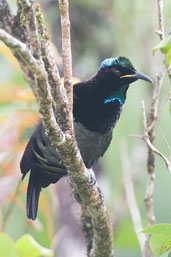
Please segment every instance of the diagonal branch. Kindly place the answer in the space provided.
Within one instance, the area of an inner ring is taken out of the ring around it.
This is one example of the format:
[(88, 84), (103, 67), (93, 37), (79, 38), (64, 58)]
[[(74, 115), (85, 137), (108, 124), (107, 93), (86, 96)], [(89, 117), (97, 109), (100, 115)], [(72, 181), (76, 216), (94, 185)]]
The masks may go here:
[[(78, 192), (83, 203), (86, 207), (91, 217), (93, 226), (93, 247), (90, 254), (91, 257), (112, 257), (113, 240), (112, 231), (108, 212), (104, 203), (101, 199), (97, 185), (97, 183), (93, 186), (90, 185), (90, 171), (86, 169), (73, 134), (63, 128), (63, 124), (59, 123), (64, 119), (67, 128), (72, 122), (72, 112), (67, 110), (68, 104), (65, 92), (62, 88), (61, 83), (59, 83), (59, 77), (57, 72), (56, 74), (57, 69), (52, 59), (52, 55), (42, 58), (37, 59), (33, 56), (32, 51), (35, 52), (34, 48), (29, 49), (29, 42), (23, 43), (0, 28), (0, 39), (9, 47), (20, 62), (28, 82), (30, 83), (35, 93), (46, 134), (48, 137), (51, 143), (56, 149), (64, 164), (70, 176), (74, 186)], [(57, 120), (53, 111), (55, 106), (55, 112), (62, 114), (61, 121)], [(59, 89), (55, 91), (52, 85), (54, 80)], [(41, 55), (44, 47), (41, 43)], [(62, 110), (64, 106), (60, 103), (64, 103), (66, 108)], [(27, 24), (27, 16), (25, 21)], [(46, 35), (45, 31), (42, 35)], [(44, 54), (48, 54), (45, 50)], [(54, 94), (57, 99), (54, 99)], [(24, 0), (21, 2), (25, 4)], [(32, 33), (33, 33), (35, 28), (34, 27)], [(40, 26), (36, 28), (40, 29)], [(42, 37), (41, 39), (46, 39)], [(67, 118), (67, 113), (69, 114)]]
[(18, 10), (22, 24), (23, 27), (23, 24), (26, 28), (28, 37), (27, 43), (33, 55), (36, 59), (40, 59), (41, 58), (40, 43), (41, 41), (38, 32), (36, 17), (35, 13), (36, 5), (35, 1), (31, 0), (27, 1), (23, 0), (17, 0), (18, 8)]
[(170, 173), (171, 173), (171, 164), (165, 155), (155, 148), (151, 141), (148, 133), (147, 120), (146, 116), (145, 107), (144, 101), (142, 101), (142, 107), (143, 115), (144, 131), (144, 136), (143, 134), (142, 138), (146, 143), (149, 149), (153, 152), (160, 156), (164, 161), (166, 165), (166, 166)]

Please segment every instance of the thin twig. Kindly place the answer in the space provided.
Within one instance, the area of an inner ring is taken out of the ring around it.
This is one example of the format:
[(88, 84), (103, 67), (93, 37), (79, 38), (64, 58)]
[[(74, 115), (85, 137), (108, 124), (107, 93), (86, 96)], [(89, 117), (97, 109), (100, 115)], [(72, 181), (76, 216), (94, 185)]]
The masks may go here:
[(164, 64), (163, 62), (160, 68), (160, 70), (156, 75), (156, 80), (153, 91), (152, 96), (150, 112), (150, 122), (149, 120), (150, 125), (153, 124), (153, 128), (152, 126), (149, 130), (150, 133), (150, 130), (152, 135), (153, 133), (153, 129), (157, 121), (158, 115), (158, 106), (160, 95), (161, 90), (163, 82), (164, 74)]
[(155, 31), (159, 36), (161, 40), (163, 40), (165, 36), (164, 29), (164, 24), (163, 9), (164, 5), (163, 0), (157, 0), (158, 6), (158, 15), (159, 25), (159, 29)]
[(58, 118), (58, 121), (61, 126), (62, 131), (69, 131), (70, 129), (69, 121), (71, 118), (68, 111), (69, 107), (69, 103), (65, 89), (62, 85), (58, 69), (56, 64), (54, 60), (52, 50), (49, 41), (49, 36), (46, 28), (44, 24), (44, 21), (42, 13), (41, 15), (40, 7), (38, 3), (36, 3), (36, 11), (35, 15), (36, 15), (38, 29), (39, 33), (41, 36), (41, 49), (42, 57), (44, 62), (45, 68), (47, 71), (49, 84), (51, 88), (51, 92), (54, 100), (54, 102), (53, 106)]
[[(27, 33), (29, 37), (29, 48), (30, 48), (33, 55), (36, 59), (40, 59), (41, 57), (40, 45), (41, 39), (39, 38), (38, 31), (37, 23), (35, 13), (35, 4), (36, 4), (34, 0), (27, 0), (29, 1), (22, 0), (18, 0), (18, 6), (20, 6), (21, 14), (20, 12), (20, 17), (23, 17), (23, 22), (25, 25), (27, 29)], [(27, 42), (28, 44), (28, 41)]]
[(158, 112), (157, 118), (157, 122), (159, 122), (160, 117), (166, 105), (169, 100), (170, 98), (171, 100), (171, 91), (170, 91), (164, 101), (162, 105), (161, 106), (160, 110)]
[[(158, 150), (154, 148), (153, 143), (155, 137), (154, 135), (154, 131), (155, 125), (157, 121), (158, 106), (158, 102), (160, 97), (160, 92), (162, 87), (162, 83), (164, 75), (164, 66), (157, 75), (156, 78), (157, 79), (153, 90), (151, 105), (150, 112), (149, 129), (145, 128), (146, 124), (144, 122), (144, 134), (143, 138), (147, 144), (148, 148), (147, 172), (147, 183), (146, 190), (145, 203), (147, 215), (148, 226), (154, 225), (155, 219), (153, 204), (154, 183), (155, 175), (155, 160), (154, 153), (159, 154)], [(156, 31), (162, 41), (165, 35), (164, 30), (163, 8), (163, 0), (157, 0), (158, 2), (158, 9), (159, 25), (159, 29)], [(151, 252), (149, 247), (149, 243), (150, 235), (146, 235), (146, 240), (143, 255), (145, 257), (149, 257), (151, 256)], [(143, 103), (143, 113), (144, 119), (146, 119), (145, 114), (145, 107)], [(163, 157), (165, 156), (161, 155), (159, 156)], [(168, 163), (166, 162), (166, 166)], [(164, 158), (165, 161), (167, 160)]]
[(160, 126), (161, 125), (158, 125), (159, 131), (163, 139), (163, 141), (164, 141), (166, 146), (170, 152), (171, 154), (171, 146), (169, 144), (168, 139), (167, 141), (166, 137), (163, 132)]
[[(69, 8), (69, 4), (68, 0), (59, 0), (59, 6), (61, 19), (62, 39), (62, 52), (64, 71), (64, 85), (66, 89), (68, 98), (69, 99), (68, 118), (69, 116), (68, 122), (70, 130), (68, 131), (72, 136), (74, 132), (72, 120), (73, 119), (72, 115), (73, 101), (72, 75), (72, 66), (71, 43), (70, 29)], [(93, 214), (90, 208), (87, 209), (89, 214), (88, 216), (91, 221), (93, 224), (93, 230), (94, 228), (93, 234), (92, 241), (90, 245), (88, 243), (88, 248), (89, 248), (91, 245), (92, 249), (88, 249), (87, 250), (91, 257), (92, 256), (106, 256), (106, 254), (111, 255), (111, 245), (112, 241), (111, 232), (109, 233), (104, 234), (102, 229), (100, 228), (101, 224), (99, 223), (103, 222), (103, 217), (98, 216), (98, 219), (94, 219), (92, 215)], [(106, 214), (106, 218), (108, 216), (107, 212)], [(108, 219), (107, 223), (110, 225)], [(82, 215), (82, 220), (84, 220), (83, 216)], [(109, 226), (108, 229), (111, 229)], [(102, 241), (102, 237), (103, 239), (103, 244)], [(107, 253), (106, 251), (107, 248)]]
[(14, 201), (17, 196), (19, 195), (20, 191), (20, 189), (22, 182), (20, 179), (17, 185), (16, 189), (12, 197), (11, 201), (7, 210), (3, 218), (2, 223), (2, 228), (4, 229), (6, 224), (9, 217), (12, 212), (12, 211), (15, 206), (15, 201)]
[[(144, 101), (142, 101), (143, 120), (144, 128), (144, 135), (139, 135), (129, 134), (129, 136), (137, 137), (138, 138), (143, 139), (146, 143), (149, 149), (153, 152), (160, 156), (164, 161), (166, 165), (166, 166), (170, 173), (171, 173), (171, 164), (170, 162), (164, 154), (160, 152), (157, 148), (155, 148), (151, 141), (149, 137), (147, 123), (147, 121), (145, 109)], [(169, 144), (168, 146), (168, 141), (167, 143), (168, 149), (171, 150)]]
[(67, 0), (59, 0), (59, 7), (61, 20), (62, 40), (62, 55), (64, 71), (64, 86), (66, 90), (68, 99), (69, 100), (68, 113), (69, 117), (71, 114), (71, 116), (68, 121), (69, 125), (69, 129), (68, 131), (72, 136), (74, 132), (73, 124), (74, 123), (70, 122), (73, 118), (72, 117), (73, 113), (72, 108), (73, 110), (73, 96), (72, 77), (72, 62), (71, 43), (70, 27), (69, 10), (69, 1)]
[[(56, 141), (60, 144), (65, 141), (64, 140), (65, 136), (60, 129), (56, 121), (53, 110), (53, 100), (51, 95), (49, 86), (48, 81), (47, 74), (44, 68), (44, 64), (39, 60), (37, 60), (33, 57), (31, 53), (25, 44), (11, 36), (7, 33), (4, 30), (0, 29), (0, 39), (15, 52), (16, 52), (16, 50), (19, 55), (34, 74), (36, 74), (39, 79), (39, 86), (33, 90), (37, 92), (36, 93), (35, 95), (40, 106), (39, 110), (42, 116), (43, 117), (45, 117), (46, 121), (46, 125), (44, 124), (46, 129), (47, 129), (47, 133), (53, 135), (51, 136), (56, 137)], [(43, 118), (43, 124), (44, 120)]]
[[(151, 130), (149, 130), (150, 126), (147, 125), (147, 121), (145, 107), (144, 101), (142, 101), (143, 122), (144, 128), (144, 134), (142, 135), (130, 135), (144, 140), (146, 142), (148, 149), (148, 158), (147, 171), (148, 171), (146, 191), (145, 201), (147, 216), (148, 226), (149, 226), (153, 225), (155, 220), (153, 204), (154, 181), (155, 177), (154, 168), (155, 170), (154, 161), (154, 153), (160, 156), (164, 161), (168, 170), (171, 174), (171, 163), (164, 154), (154, 147), (153, 143), (154, 137), (153, 133), (154, 131), (154, 126), (151, 126)], [(156, 98), (152, 98), (152, 103), (150, 119), (152, 123), (156, 124), (156, 115), (158, 106), (155, 101), (158, 101), (159, 93), (160, 95), (160, 90), (158, 90), (157, 89), (158, 93), (157, 95), (154, 91), (153, 94), (156, 94)], [(144, 248), (143, 252), (143, 256), (146, 257), (150, 257), (151, 255), (150, 249), (149, 246), (149, 242), (150, 236), (146, 234), (146, 239)]]
[(72, 105), (73, 101), (72, 92), (72, 65), (71, 46), (70, 25), (69, 12), (69, 4), (68, 0), (59, 0), (59, 5), (61, 20), (62, 38), (62, 53), (64, 69), (64, 85), (66, 89), (70, 104)]
[(145, 241), (145, 235), (143, 234), (142, 233), (143, 228), (142, 223), (140, 212), (136, 201), (134, 187), (133, 182), (131, 177), (131, 173), (130, 162), (128, 155), (127, 147), (125, 143), (125, 141), (123, 145), (123, 142), (120, 148), (121, 148), (121, 153), (120, 155), (122, 160), (123, 174), (123, 178), (126, 196), (127, 202), (130, 212), (132, 220), (134, 225), (134, 229), (136, 233), (139, 243), (141, 250), (141, 252), (143, 252)]

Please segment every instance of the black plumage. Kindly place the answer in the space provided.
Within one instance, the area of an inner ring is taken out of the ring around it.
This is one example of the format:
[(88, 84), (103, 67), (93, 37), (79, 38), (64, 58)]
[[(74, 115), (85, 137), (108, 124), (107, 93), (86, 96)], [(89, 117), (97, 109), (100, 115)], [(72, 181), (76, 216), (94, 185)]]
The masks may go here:
[[(103, 61), (97, 73), (93, 77), (86, 81), (75, 84), (73, 91), (73, 107), (74, 125), (77, 143), (85, 164), (87, 168), (91, 168), (97, 161), (99, 157), (103, 156), (111, 141), (113, 129), (120, 116), (124, 102), (125, 102), (127, 90), (130, 84), (138, 79), (142, 79), (152, 83), (150, 78), (143, 74), (136, 71), (130, 61), (124, 57), (119, 57), (117, 58), (110, 58)], [(30, 170), (30, 175), (27, 193), (27, 214), (28, 218), (35, 219), (37, 215), (38, 202), (41, 189), (52, 183), (56, 183), (59, 179), (68, 174), (54, 147), (50, 143), (44, 132), (45, 132), (41, 121), (40, 121), (28, 143), (22, 158), (20, 165), (23, 178)]]

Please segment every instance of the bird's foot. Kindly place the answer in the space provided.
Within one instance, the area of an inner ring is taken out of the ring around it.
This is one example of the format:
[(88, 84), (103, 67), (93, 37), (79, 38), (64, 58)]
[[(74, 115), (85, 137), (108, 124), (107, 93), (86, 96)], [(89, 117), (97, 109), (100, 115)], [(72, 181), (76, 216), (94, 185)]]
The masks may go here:
[(90, 186), (94, 186), (96, 183), (96, 178), (94, 174), (95, 173), (91, 173), (89, 178), (89, 182)]
[(72, 191), (72, 195), (74, 199), (75, 200), (80, 204), (82, 204), (82, 201), (79, 194), (77, 190), (73, 188)]
[(67, 179), (69, 184), (72, 185), (74, 184), (72, 181), (70, 174), (69, 176), (68, 174)]
[[(94, 174), (90, 174), (89, 181), (90, 186), (94, 186), (96, 183), (96, 179)], [(69, 174), (68, 177), (67, 176), (69, 184), (71, 185), (75, 184), (72, 182), (71, 176)]]
[(104, 201), (104, 195), (102, 191), (98, 185), (97, 187), (101, 201), (102, 201), (103, 204)]
[[(74, 187), (72, 190), (72, 195), (75, 200), (79, 203), (82, 204), (82, 201), (78, 192)], [(96, 179), (94, 173), (91, 173), (90, 175), (89, 184), (92, 188), (96, 183)], [(103, 204), (104, 200), (104, 195), (101, 190), (99, 186), (97, 186), (97, 188), (99, 192), (100, 198)], [(70, 175), (68, 175), (68, 180), (69, 184), (73, 185), (75, 183), (73, 183)], [(90, 188), (89, 190), (91, 190)]]

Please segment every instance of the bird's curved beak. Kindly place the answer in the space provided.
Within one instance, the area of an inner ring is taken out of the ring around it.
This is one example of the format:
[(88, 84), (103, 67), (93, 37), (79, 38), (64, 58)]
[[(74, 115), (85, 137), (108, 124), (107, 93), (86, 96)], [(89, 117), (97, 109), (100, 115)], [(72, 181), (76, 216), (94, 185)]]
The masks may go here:
[(152, 79), (148, 76), (143, 73), (137, 71), (136, 70), (134, 74), (132, 74), (124, 75), (119, 78), (130, 78), (141, 79), (151, 83), (153, 83)]

